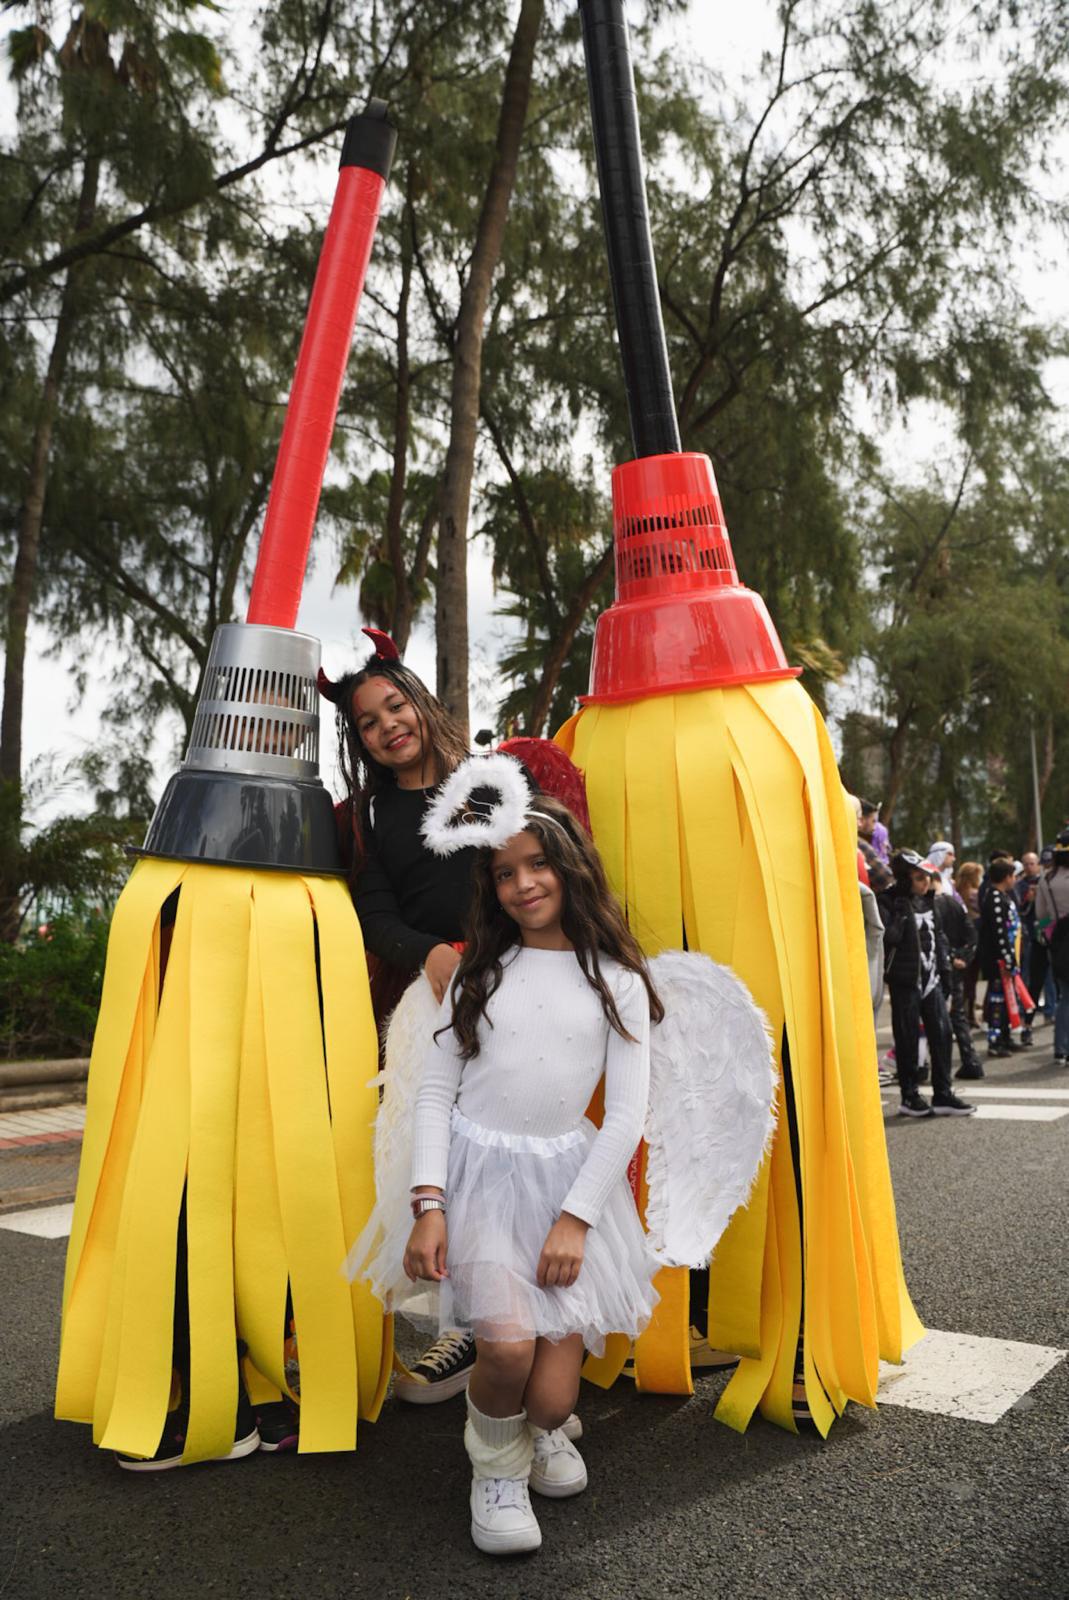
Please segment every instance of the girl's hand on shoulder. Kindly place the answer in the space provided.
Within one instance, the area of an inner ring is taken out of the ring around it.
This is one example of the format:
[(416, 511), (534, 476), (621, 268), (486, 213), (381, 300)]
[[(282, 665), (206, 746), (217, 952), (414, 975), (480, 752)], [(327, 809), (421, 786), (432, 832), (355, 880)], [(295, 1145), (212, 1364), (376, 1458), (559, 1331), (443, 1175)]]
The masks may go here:
[(583, 1262), (585, 1239), (589, 1224), (568, 1212), (563, 1212), (550, 1230), (542, 1249), (537, 1270), (537, 1281), (540, 1287), (569, 1287), (576, 1282)]
[(436, 1001), (441, 1004), (460, 959), (459, 953), (449, 944), (441, 943), (432, 948), (425, 961), (423, 970), (432, 988)]
[(406, 1249), (403, 1261), (403, 1268), (407, 1277), (413, 1282), (421, 1279), (433, 1281), (439, 1281), (449, 1276), (446, 1265), (447, 1243), (447, 1230), (444, 1212), (436, 1209), (427, 1212), (415, 1222)]

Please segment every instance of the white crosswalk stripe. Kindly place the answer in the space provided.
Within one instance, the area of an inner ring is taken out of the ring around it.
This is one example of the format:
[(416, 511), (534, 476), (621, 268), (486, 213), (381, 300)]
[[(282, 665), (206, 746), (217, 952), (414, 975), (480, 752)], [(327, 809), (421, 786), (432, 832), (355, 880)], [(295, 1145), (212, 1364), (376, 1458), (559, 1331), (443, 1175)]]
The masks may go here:
[(975, 1119), (986, 1120), (1048, 1122), (1057, 1121), (1069, 1115), (1069, 1106), (1048, 1106), (1018, 1103), (996, 1104), (985, 1102), (977, 1105)]
[(73, 1212), (73, 1202), (40, 1207), (0, 1216), (0, 1229), (52, 1239), (68, 1237), (70, 1232)]
[(1058, 1087), (1054, 1088), (1006, 1086), (968, 1082), (967, 1089), (963, 1083), (961, 1092), (971, 1099), (983, 1099), (987, 1098), (1010, 1101), (1021, 1100), (1059, 1101), (1069, 1101), (1069, 1088)]
[(1028, 1391), (1069, 1354), (1064, 1349), (959, 1333), (931, 1330), (908, 1352), (901, 1366), (880, 1362), (879, 1402), (993, 1425), (1024, 1398)]

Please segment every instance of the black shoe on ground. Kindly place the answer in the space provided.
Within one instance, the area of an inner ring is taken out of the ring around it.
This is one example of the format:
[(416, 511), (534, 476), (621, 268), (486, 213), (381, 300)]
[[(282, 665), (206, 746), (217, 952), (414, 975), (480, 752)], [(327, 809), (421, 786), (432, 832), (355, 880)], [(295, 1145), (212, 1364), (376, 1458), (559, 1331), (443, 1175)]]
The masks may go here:
[(904, 1096), (898, 1109), (897, 1115), (914, 1117), (915, 1118), (932, 1116), (932, 1108), (926, 1100), (916, 1092), (909, 1095)]
[(434, 1404), (448, 1399), (466, 1387), (476, 1356), (474, 1336), (469, 1331), (451, 1331), (440, 1336), (413, 1367), (394, 1376), (394, 1392), (400, 1400), (415, 1404)]
[(976, 1106), (961, 1099), (951, 1092), (950, 1094), (940, 1097), (933, 1097), (931, 1109), (932, 1114), (936, 1116), (966, 1116), (974, 1114), (978, 1110)]
[[(186, 1465), (182, 1459), (189, 1422), (189, 1408), (184, 1399), (176, 1409), (168, 1413), (160, 1443), (154, 1455), (145, 1459), (117, 1452), (115, 1458), (119, 1466), (125, 1470), (137, 1472), (161, 1471)], [(210, 1459), (216, 1461), (229, 1461), (244, 1458), (259, 1449), (260, 1438), (251, 1406), (242, 1383), (240, 1389), (235, 1424), (233, 1445), (229, 1452)]]
[(278, 1401), (260, 1404), (255, 1407), (255, 1420), (260, 1439), (260, 1449), (268, 1454), (296, 1450), (299, 1442), (300, 1411), (298, 1406), (288, 1396)]
[(1007, 1058), (1014, 1053), (1011, 1049), (1003, 1045), (989, 1045), (987, 1052), (987, 1060), (1003, 1059)]
[(1053, 1064), (1054, 1066), (1063, 1068), (1069, 1066), (1069, 1057), (1059, 1055), (1055, 1054), (1053, 1058)]
[(974, 1060), (964, 1065), (957, 1070), (955, 1077), (960, 1080), (979, 1080), (985, 1077), (984, 1069), (979, 1060)]
[(1032, 1027), (1021, 1029), (1020, 1040), (1021, 1048), (1027, 1049), (1033, 1046), (1034, 1041)]

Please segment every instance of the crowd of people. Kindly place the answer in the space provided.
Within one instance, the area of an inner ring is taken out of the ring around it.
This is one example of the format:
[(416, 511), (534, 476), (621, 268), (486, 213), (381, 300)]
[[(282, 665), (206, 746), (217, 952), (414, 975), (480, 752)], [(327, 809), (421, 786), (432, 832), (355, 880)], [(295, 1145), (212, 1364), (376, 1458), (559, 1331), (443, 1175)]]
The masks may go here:
[[(881, 1061), (880, 1083), (898, 1083), (901, 1115), (920, 1118), (935, 1115), (970, 1116), (976, 1108), (956, 1093), (952, 1082), (984, 1078), (984, 1061), (1006, 1058), (1035, 1047), (1039, 1023), (1053, 1024), (1054, 1064), (1069, 1068), (1069, 826), (1062, 830), (1053, 844), (1016, 858), (1006, 849), (992, 851), (986, 864), (957, 860), (952, 842), (934, 840), (924, 854), (909, 848), (893, 848), (875, 802), (858, 800), (858, 871), (865, 921), (874, 1013), (878, 1015), (886, 992), (890, 1005), (894, 1046)], [(986, 1037), (986, 1054), (982, 1059), (974, 1041)], [(930, 1080), (931, 1100), (919, 1091)]]

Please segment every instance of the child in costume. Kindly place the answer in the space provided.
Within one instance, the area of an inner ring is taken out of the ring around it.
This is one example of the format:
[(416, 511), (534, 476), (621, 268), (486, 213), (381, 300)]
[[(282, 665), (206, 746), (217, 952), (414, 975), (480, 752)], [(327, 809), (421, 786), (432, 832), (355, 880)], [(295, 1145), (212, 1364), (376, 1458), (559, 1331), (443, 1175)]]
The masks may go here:
[[(542, 1542), (526, 1486), (557, 1497), (581, 1492), (587, 1481), (583, 1460), (561, 1429), (576, 1403), (584, 1346), (600, 1354), (607, 1333), (637, 1334), (648, 1322), (656, 1297), (650, 1283), (658, 1265), (647, 1249), (625, 1172), (643, 1130), (649, 1090), (649, 1023), (663, 1014), (640, 951), (608, 889), (595, 851), (561, 803), (540, 796), (523, 832), (479, 861), (468, 942), (425, 1069), (417, 1103), (412, 1175), (414, 1224), (404, 1260), (407, 1275), (440, 1282), (443, 1320), (474, 1328), (478, 1354), (469, 1386), (465, 1440), (472, 1463), (471, 1534), (478, 1548), (497, 1553), (534, 1549)], [(583, 1113), (604, 1073), (606, 1118), (594, 1137)]]
[[(1031, 1043), (1031, 1024), (1034, 1008), (1021, 979), (1018, 959), (1020, 918), (1013, 890), (1015, 871), (1013, 861), (1001, 856), (990, 863), (987, 876), (987, 894), (982, 899), (979, 923), (979, 954), (981, 971), (987, 982), (984, 1012), (988, 1030), (988, 1058), (1006, 1057)], [(1022, 1019), (1018, 1012), (1018, 998), (1023, 1007), (1022, 1042), (1013, 1041), (1010, 1028)], [(1012, 1011), (1007, 997), (1008, 987), (1013, 998)]]
[[(391, 638), (376, 629), (364, 629), (377, 648), (361, 669), (332, 682), (320, 673), (319, 690), (337, 706), (340, 768), (349, 794), (336, 810), (343, 856), (348, 867), (354, 903), (370, 956), (372, 1000), (380, 1029), (413, 979), (422, 971), (440, 1002), (456, 969), (470, 895), (473, 850), (466, 848), (445, 859), (429, 850), (421, 835), (422, 822), (437, 787), (469, 753), (460, 727), (414, 672), (405, 667)], [(394, 1370), (394, 1393), (403, 1400), (430, 1405), (448, 1399), (466, 1385), (476, 1355), (472, 1336), (447, 1327), (413, 1367)]]
[[(900, 850), (891, 858), (895, 884), (879, 898), (885, 929), (885, 974), (890, 994), (897, 1069), (901, 1098), (898, 1114), (913, 1117), (972, 1115), (976, 1108), (956, 1096), (951, 1086), (952, 1034), (944, 991), (950, 988), (950, 957), (942, 926), (936, 915), (931, 865), (912, 850)], [(930, 1054), (933, 1095), (931, 1105), (918, 1091), (919, 1029), (923, 1024)]]
[[(476, 862), (467, 944), (416, 1079), (415, 1117), (406, 1119), (404, 1049), (391, 1073), (390, 1056), (425, 985), (416, 985), (399, 1008), (387, 1042), (387, 1090), (376, 1140), (377, 1211), (349, 1257), (349, 1271), (367, 1276), (385, 1304), (418, 1318), (426, 1279), (439, 1285), (439, 1321), (472, 1328), (479, 1351), (469, 1386), (465, 1441), (472, 1463), (471, 1532), (478, 1548), (500, 1554), (535, 1549), (542, 1540), (527, 1489), (560, 1498), (586, 1487), (586, 1468), (564, 1428), (576, 1399), (584, 1348), (599, 1356), (610, 1333), (633, 1338), (646, 1326), (657, 1298), (651, 1281), (660, 1264), (703, 1264), (735, 1208), (747, 1198), (774, 1123), (770, 1040), (764, 1020), (735, 976), (702, 957), (674, 951), (658, 958), (674, 1005), (667, 1019), (659, 990), (608, 886), (593, 842), (566, 806), (544, 794), (532, 796), (517, 764), (499, 755), (467, 762), (439, 795), (424, 827), (429, 844), (443, 852), (487, 838)], [(625, 1174), (644, 1128), (649, 1142), (645, 1237)], [(391, 1119), (415, 1122), (401, 1195), (390, 1176), (402, 1157), (387, 1135)], [(596, 1131), (583, 1114), (603, 1081), (604, 1117)], [(484, 819), (479, 797), (489, 786), (503, 795), (496, 818)], [(667, 1047), (654, 1052), (654, 1093), (650, 1093), (652, 1018)], [(402, 1105), (391, 1115), (391, 1087)]]

